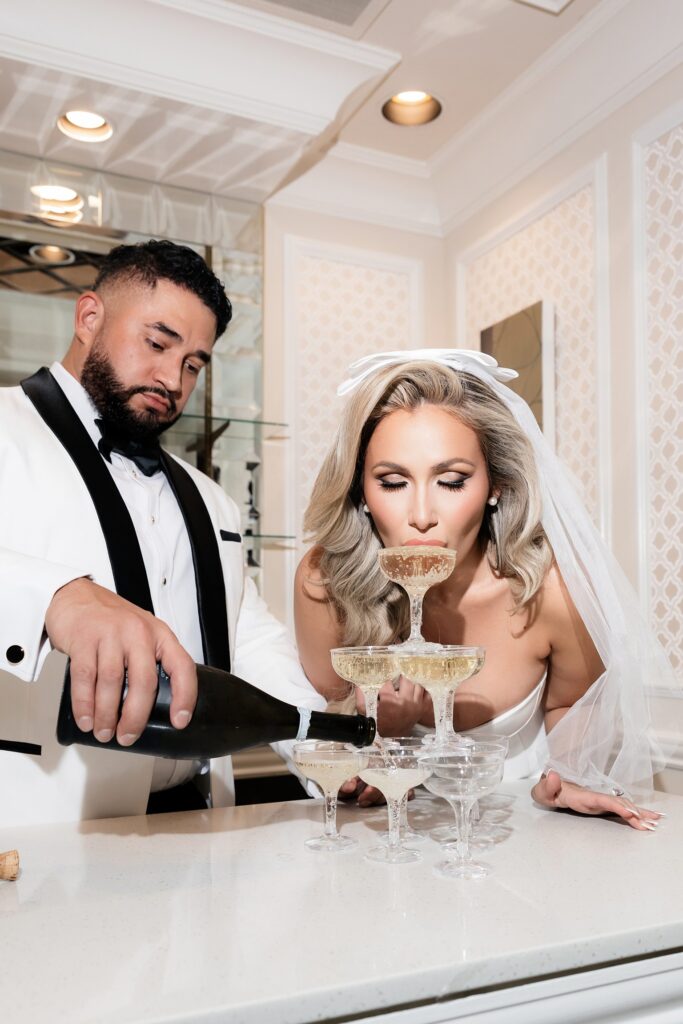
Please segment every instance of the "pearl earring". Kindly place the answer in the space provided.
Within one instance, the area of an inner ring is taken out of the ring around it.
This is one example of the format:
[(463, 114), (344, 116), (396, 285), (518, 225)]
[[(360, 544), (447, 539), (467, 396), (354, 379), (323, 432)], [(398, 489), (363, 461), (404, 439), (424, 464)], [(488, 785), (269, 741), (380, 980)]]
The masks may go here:
[(365, 514), (369, 514), (369, 509), (368, 504), (364, 502), (362, 506), (362, 510)]
[(495, 507), (498, 503), (498, 497), (495, 495), (493, 495), (487, 499), (487, 504), (493, 507)]

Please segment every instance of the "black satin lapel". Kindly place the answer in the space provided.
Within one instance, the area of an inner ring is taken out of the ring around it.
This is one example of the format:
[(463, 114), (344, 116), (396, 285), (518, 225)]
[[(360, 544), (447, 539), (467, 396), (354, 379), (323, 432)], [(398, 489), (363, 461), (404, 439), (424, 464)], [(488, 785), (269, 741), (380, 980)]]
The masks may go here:
[(205, 663), (210, 666), (230, 671), (230, 659), (226, 594), (219, 549), (214, 527), (199, 491), (191, 477), (181, 465), (166, 452), (162, 452), (162, 464), (183, 514), (190, 541), (195, 572), (199, 613), (204, 651)]
[(128, 510), (99, 452), (79, 418), (53, 376), (45, 367), (21, 383), (22, 388), (44, 421), (62, 444), (72, 459), (82, 477), (91, 497), (102, 528), (111, 564), (116, 590), (120, 596), (146, 610), (154, 612), (148, 581), (139, 542)]

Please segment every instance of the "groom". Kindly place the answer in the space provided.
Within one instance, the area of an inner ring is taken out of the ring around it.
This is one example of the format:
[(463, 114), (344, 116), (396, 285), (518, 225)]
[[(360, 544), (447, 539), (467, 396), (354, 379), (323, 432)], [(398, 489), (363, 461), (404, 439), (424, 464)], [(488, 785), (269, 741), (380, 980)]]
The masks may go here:
[[(206, 791), (205, 765), (164, 761), (106, 748), (113, 737), (124, 746), (132, 745), (145, 726), (155, 698), (157, 661), (170, 673), (172, 688), (171, 722), (180, 730), (190, 722), (197, 695), (195, 661), (228, 669), (290, 703), (319, 709), (325, 704), (306, 680), (283, 627), (271, 616), (244, 574), (237, 507), (212, 480), (161, 450), (158, 438), (178, 419), (232, 314), (223, 286), (194, 251), (165, 241), (115, 248), (103, 262), (93, 289), (81, 295), (76, 304), (74, 336), (64, 359), (13, 388), (0, 388), (0, 780), (0, 825), (142, 813), (164, 791), (166, 809), (191, 807), (198, 788)], [(73, 710), (80, 729), (93, 732), (103, 748), (58, 747), (54, 732), (66, 654), (71, 659)], [(234, 788), (229, 757), (211, 763), (210, 783), (214, 806), (233, 803)], [(124, 670), (128, 672), (128, 692), (119, 718)]]

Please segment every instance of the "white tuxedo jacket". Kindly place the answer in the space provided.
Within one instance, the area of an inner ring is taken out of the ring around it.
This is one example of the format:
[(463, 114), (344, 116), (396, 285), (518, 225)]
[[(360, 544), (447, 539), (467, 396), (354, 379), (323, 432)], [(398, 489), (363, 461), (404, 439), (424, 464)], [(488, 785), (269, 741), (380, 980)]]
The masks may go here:
[[(54, 738), (65, 664), (64, 656), (52, 650), (44, 632), (45, 613), (56, 590), (70, 580), (86, 575), (105, 588), (115, 589), (107, 550), (97, 514), (80, 473), (56, 436), (51, 432), (21, 388), (0, 388), (0, 829), (14, 825), (145, 813), (153, 767), (153, 757), (81, 746), (61, 747)], [(232, 672), (288, 703), (323, 710), (326, 703), (307, 681), (283, 626), (267, 610), (250, 579), (245, 578), (241, 543), (221, 537), (221, 531), (235, 535), (240, 527), (237, 507), (214, 482), (190, 465), (182, 463), (201, 493), (215, 531), (225, 580)], [(235, 802), (230, 757), (212, 761), (211, 782), (214, 807)]]

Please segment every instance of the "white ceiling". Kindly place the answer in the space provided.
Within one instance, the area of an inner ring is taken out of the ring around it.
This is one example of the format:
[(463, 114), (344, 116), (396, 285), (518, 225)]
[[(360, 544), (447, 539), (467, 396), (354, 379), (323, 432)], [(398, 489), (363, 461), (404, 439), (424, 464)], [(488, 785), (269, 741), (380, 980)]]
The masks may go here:
[[(40, 0), (0, 5), (0, 147), (15, 152), (221, 195), (261, 202), (305, 163), (312, 164), (336, 138), (356, 146), (423, 161), (431, 158), (598, 5), (615, 0), (573, 0), (557, 15), (514, 0), (351, 0), (346, 4), (330, 0), (117, 0), (115, 18), (109, 6), (76, 0), (47, 5)], [(385, 123), (379, 111), (386, 97), (403, 88), (420, 88), (435, 93), (443, 103), (443, 115), (431, 125), (410, 130)], [(112, 140), (95, 147), (66, 139), (55, 128), (57, 115), (79, 106), (100, 111), (115, 124)]]
[[(401, 52), (401, 62), (345, 128), (340, 138), (346, 142), (420, 160), (427, 160), (511, 85), (524, 72), (537, 61), (598, 4), (601, 0), (573, 0), (559, 16), (509, 0), (393, 0), (366, 32), (363, 40)], [(391, 124), (381, 117), (381, 106), (388, 97), (403, 89), (420, 89), (434, 94), (443, 104), (443, 112), (435, 122), (416, 128), (407, 128)]]

